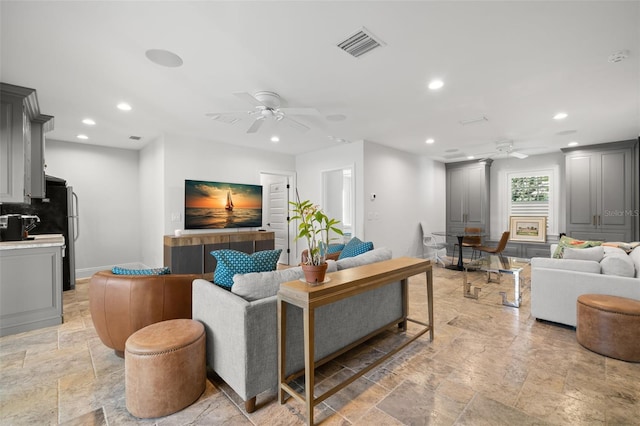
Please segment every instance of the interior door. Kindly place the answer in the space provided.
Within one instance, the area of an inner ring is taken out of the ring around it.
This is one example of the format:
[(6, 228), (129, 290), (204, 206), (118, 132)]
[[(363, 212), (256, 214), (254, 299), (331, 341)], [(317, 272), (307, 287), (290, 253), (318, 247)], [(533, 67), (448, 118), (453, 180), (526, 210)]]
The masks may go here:
[(263, 186), (264, 205), (266, 209), (265, 216), (266, 219), (265, 226), (268, 231), (274, 232), (275, 236), (275, 249), (283, 249), (278, 263), (290, 265), (290, 236), (288, 219), (289, 203), (289, 190), (290, 176), (284, 175), (261, 173), (261, 183)]

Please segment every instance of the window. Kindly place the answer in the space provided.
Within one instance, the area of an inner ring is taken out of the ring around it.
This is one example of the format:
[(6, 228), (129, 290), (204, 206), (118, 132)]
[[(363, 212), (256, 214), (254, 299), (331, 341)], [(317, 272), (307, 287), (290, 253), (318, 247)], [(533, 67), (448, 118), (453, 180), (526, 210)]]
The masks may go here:
[(557, 171), (553, 169), (549, 170), (543, 170), (520, 172), (506, 172), (507, 186), (510, 195), (507, 202), (507, 219), (511, 216), (547, 216), (547, 235), (557, 235), (557, 200), (556, 179)]

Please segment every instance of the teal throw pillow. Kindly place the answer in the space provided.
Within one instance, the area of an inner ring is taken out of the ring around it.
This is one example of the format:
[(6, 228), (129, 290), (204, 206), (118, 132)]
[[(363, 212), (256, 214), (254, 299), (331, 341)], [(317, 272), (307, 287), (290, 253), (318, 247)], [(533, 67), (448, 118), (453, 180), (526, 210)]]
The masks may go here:
[(163, 275), (170, 274), (170, 268), (168, 267), (157, 268), (143, 269), (132, 269), (115, 266), (112, 269), (112, 273), (116, 275)]
[(214, 274), (214, 282), (222, 287), (231, 288), (233, 284), (233, 276), (236, 274), (244, 274), (254, 272), (263, 272), (276, 270), (279, 257), (281, 253), (281, 249), (260, 251), (250, 254), (228, 249), (212, 251), (211, 254), (216, 258), (217, 262), (216, 268)]
[(330, 254), (339, 252), (344, 249), (345, 245), (346, 244), (330, 244), (327, 250), (327, 254)]
[(357, 256), (373, 249), (373, 242), (363, 242), (359, 239), (357, 237), (353, 237), (343, 248), (339, 257), (338, 260), (346, 258), (353, 257)]

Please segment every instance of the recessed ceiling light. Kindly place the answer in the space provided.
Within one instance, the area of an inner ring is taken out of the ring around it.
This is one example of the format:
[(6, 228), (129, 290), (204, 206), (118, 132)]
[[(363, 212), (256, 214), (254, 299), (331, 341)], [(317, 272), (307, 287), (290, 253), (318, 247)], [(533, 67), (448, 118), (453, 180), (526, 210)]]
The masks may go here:
[(280, 138), (279, 137), (275, 135), (270, 138), (271, 142), (274, 142), (275, 143), (280, 141)]
[(564, 112), (560, 112), (555, 115), (554, 115), (553, 119), (557, 120), (561, 120), (567, 118), (568, 114)]
[(467, 156), (467, 159), (470, 160), (474, 159), (476, 157), (472, 156)]
[(429, 139), (426, 139), (425, 143), (428, 144), (432, 144), (436, 141), (432, 138), (427, 138)]
[(117, 108), (123, 111), (129, 111), (133, 108), (127, 103), (122, 102), (117, 105)]
[(83, 140), (87, 140), (90, 138), (87, 135), (83, 134), (79, 134), (78, 133), (77, 138)]
[(183, 60), (176, 54), (172, 52), (166, 50), (160, 49), (150, 49), (145, 52), (145, 56), (151, 61), (159, 65), (167, 67), (178, 67), (183, 64)]
[(573, 142), (569, 142), (568, 145), (570, 147), (576, 146), (580, 144), (579, 143), (575, 141), (571, 141)]
[(441, 88), (444, 86), (444, 82), (441, 80), (436, 79), (429, 82), (428, 87), (431, 90), (436, 90)]
[(82, 124), (83, 123), (86, 125), (92, 126), (96, 124), (96, 123), (93, 119), (89, 118), (86, 118), (82, 120)]

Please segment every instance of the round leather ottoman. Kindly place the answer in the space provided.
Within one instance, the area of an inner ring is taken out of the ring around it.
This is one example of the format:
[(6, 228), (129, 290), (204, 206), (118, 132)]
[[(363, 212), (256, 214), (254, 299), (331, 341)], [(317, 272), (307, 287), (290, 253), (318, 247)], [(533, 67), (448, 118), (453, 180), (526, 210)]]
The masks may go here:
[(603, 355), (625, 361), (640, 362), (640, 301), (621, 297), (597, 294), (587, 294), (577, 297), (577, 324), (576, 333), (577, 341), (586, 348)]
[(128, 338), (125, 345), (125, 383), (126, 407), (131, 414), (140, 418), (150, 418), (164, 416), (177, 412), (195, 402), (204, 391), (206, 378), (205, 337), (204, 327), (200, 322), (188, 319), (176, 319), (152, 324), (137, 331)]

